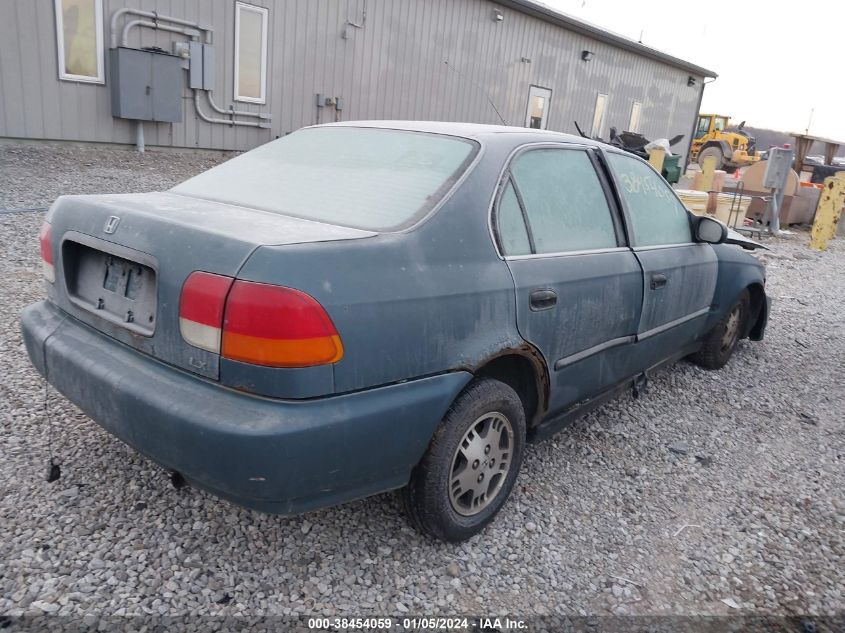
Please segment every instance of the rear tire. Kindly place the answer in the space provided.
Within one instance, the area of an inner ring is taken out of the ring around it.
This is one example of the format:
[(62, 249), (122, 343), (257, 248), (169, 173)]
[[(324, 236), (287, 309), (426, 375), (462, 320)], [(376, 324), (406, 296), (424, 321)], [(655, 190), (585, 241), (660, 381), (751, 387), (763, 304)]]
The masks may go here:
[(494, 379), (475, 379), (455, 400), (436, 431), (422, 460), (413, 471), (410, 482), (402, 492), (403, 505), (411, 523), (424, 534), (449, 542), (461, 542), (482, 531), (494, 518), (506, 501), (512, 489), (522, 462), (526, 432), (525, 414), (520, 398), (512, 388)]
[(691, 360), (705, 369), (713, 370), (722, 368), (728, 361), (734, 352), (739, 340), (743, 336), (749, 313), (750, 297), (748, 290), (743, 290), (735, 302), (723, 317), (705, 337), (702, 348), (691, 356)]

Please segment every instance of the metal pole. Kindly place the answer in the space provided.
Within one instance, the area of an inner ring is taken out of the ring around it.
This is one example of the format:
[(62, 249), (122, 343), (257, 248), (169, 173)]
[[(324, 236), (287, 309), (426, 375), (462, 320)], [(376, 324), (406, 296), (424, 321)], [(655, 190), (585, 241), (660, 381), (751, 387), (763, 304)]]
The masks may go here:
[(820, 196), (811, 233), (811, 248), (821, 251), (826, 250), (828, 241), (834, 238), (845, 198), (845, 172), (838, 172), (835, 177), (827, 177), (824, 182), (824, 188)]
[(783, 195), (783, 189), (774, 189), (770, 201), (770, 222), (769, 231), (774, 236), (779, 236), (779, 216)]
[(144, 132), (143, 121), (137, 119), (136, 124), (136, 148), (139, 153), (144, 153), (145, 149)]

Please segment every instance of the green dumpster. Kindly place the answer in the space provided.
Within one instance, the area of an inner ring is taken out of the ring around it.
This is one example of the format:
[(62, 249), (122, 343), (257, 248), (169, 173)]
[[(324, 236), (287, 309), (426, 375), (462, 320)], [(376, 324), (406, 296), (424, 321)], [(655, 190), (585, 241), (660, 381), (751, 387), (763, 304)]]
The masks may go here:
[(681, 168), (679, 164), (680, 156), (678, 155), (673, 155), (664, 157), (663, 169), (661, 173), (668, 183), (672, 184), (676, 184), (679, 180), (681, 176)]

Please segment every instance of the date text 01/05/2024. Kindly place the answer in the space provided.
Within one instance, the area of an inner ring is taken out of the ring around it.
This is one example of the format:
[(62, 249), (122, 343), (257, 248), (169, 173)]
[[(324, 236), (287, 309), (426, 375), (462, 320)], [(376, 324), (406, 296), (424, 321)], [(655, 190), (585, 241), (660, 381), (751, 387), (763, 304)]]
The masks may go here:
[(416, 631), (421, 630), (478, 630), (482, 631), (493, 630), (501, 631), (508, 630), (524, 630), (527, 626), (526, 621), (519, 619), (491, 617), (483, 618), (451, 617), (432, 617), (419, 616), (402, 618), (382, 617), (369, 617), (351, 618), (347, 617), (325, 618), (308, 618), (308, 628), (314, 630), (389, 630), (395, 627), (400, 630)]

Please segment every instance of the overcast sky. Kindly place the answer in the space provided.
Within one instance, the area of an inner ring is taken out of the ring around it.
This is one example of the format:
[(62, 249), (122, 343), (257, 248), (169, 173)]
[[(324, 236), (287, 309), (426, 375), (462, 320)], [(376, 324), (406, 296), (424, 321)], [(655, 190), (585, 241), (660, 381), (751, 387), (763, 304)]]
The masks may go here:
[(734, 2), (700, 2), (644, 0), (542, 0), (548, 5), (568, 14), (635, 40), (641, 39), (644, 44), (714, 71), (720, 76), (705, 88), (702, 111), (730, 115), (737, 124), (744, 118), (750, 126), (804, 132), (814, 108), (809, 134), (845, 141), (845, 82), (841, 79), (845, 68), (845, 3), (841, 0), (808, 0), (798, 3), (757, 0), (738, 0)]

